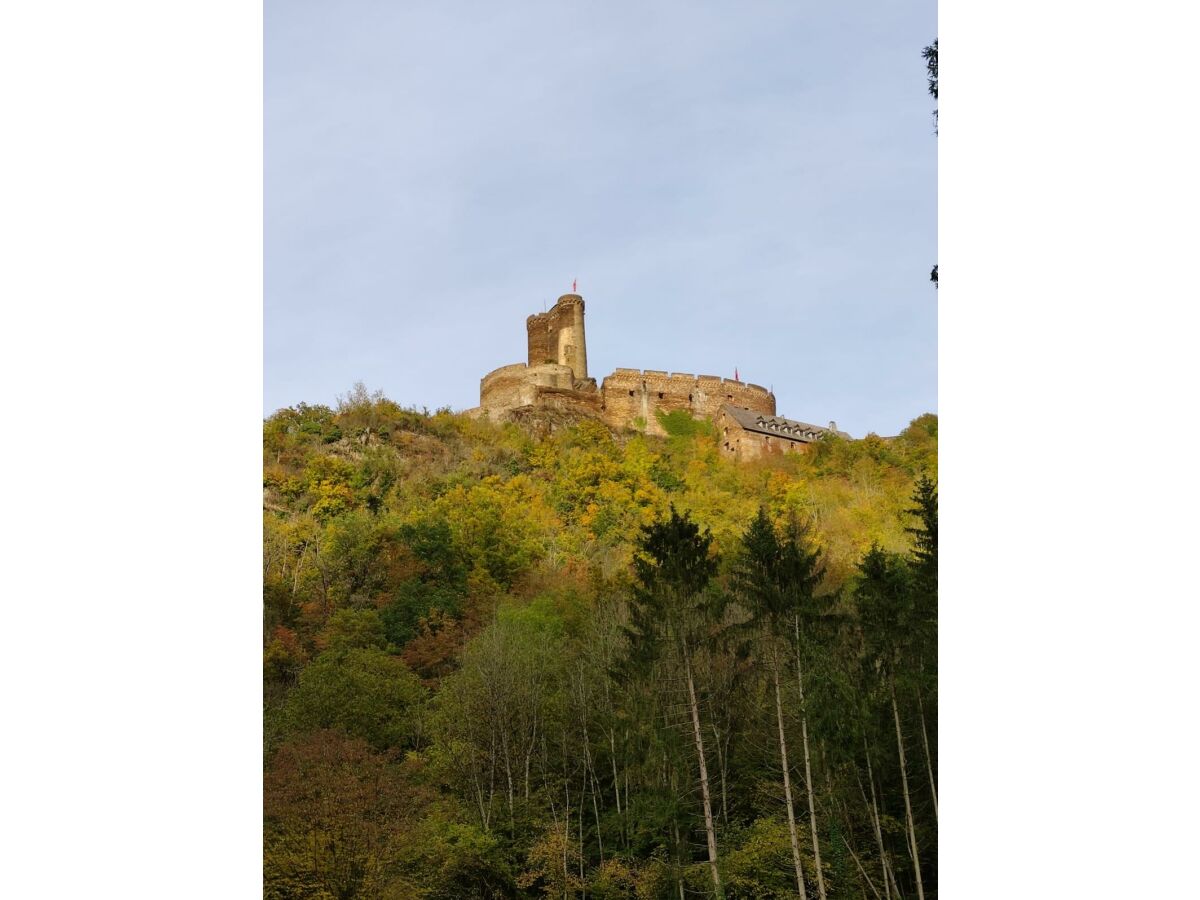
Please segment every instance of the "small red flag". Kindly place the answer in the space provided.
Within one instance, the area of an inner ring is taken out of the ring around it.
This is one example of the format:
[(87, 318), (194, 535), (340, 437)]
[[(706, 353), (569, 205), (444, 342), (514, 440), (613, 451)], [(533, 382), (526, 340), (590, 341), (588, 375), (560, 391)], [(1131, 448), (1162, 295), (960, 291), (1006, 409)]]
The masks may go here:
[(740, 380), (737, 368), (735, 366), (735, 382), (741, 381)]
[(572, 291), (573, 293), (577, 292), (577, 279), (573, 281)]

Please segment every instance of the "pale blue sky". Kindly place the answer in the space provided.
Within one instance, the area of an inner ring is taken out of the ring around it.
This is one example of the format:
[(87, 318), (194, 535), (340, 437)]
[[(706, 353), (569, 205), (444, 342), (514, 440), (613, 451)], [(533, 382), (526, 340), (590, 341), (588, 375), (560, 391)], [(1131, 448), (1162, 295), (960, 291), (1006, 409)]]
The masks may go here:
[(880, 0), (864, 3), (753, 2), (427, 3), (265, 0), (265, 413), (298, 402), (329, 403), (359, 380), (404, 404), (462, 409), (477, 405), (479, 378), (496, 366), (525, 360), (525, 318), (569, 290), (574, 277), (586, 301), (589, 372), (599, 379), (618, 366), (733, 376), (775, 388), (780, 414), (823, 424), (832, 419), (856, 436), (893, 433), (937, 404), (936, 295), (927, 275), (936, 258), (936, 141), (921, 51), (936, 36), (936, 4), (927, 0)]

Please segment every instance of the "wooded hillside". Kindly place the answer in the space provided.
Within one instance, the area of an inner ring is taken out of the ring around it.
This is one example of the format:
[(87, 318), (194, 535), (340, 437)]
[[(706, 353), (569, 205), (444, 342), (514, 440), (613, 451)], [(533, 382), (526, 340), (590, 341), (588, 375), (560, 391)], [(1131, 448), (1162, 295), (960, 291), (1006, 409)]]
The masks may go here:
[(937, 418), (921, 415), (897, 438), (824, 439), (805, 453), (744, 465), (721, 458), (711, 425), (667, 418), (668, 439), (621, 434), (584, 420), (549, 432), (405, 409), (359, 386), (333, 408), (303, 405), (280, 411), (264, 422), (264, 885), (267, 898), (685, 898), (931, 898), (937, 895)]

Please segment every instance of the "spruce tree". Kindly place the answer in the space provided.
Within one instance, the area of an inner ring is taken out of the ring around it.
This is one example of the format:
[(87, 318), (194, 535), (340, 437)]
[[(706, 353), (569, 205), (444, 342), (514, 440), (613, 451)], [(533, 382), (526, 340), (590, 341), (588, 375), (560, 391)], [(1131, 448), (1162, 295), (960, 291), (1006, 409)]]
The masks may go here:
[(644, 669), (667, 656), (677, 659), (682, 669), (699, 776), (711, 877), (718, 900), (724, 896), (720, 873), (700, 707), (696, 686), (695, 662), (698, 652), (714, 639), (723, 608), (721, 592), (708, 590), (710, 582), (717, 569), (718, 560), (710, 551), (713, 537), (686, 516), (680, 516), (672, 505), (668, 519), (643, 527), (634, 566), (636, 582), (630, 607), (629, 637), (632, 659)]

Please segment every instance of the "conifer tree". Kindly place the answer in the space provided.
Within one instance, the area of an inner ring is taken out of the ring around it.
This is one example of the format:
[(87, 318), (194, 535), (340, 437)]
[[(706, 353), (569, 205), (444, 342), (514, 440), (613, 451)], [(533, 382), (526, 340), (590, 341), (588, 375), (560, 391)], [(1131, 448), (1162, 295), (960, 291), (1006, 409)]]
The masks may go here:
[(918, 519), (917, 527), (906, 529), (913, 537), (914, 545), (911, 555), (911, 565), (913, 573), (913, 638), (916, 645), (916, 689), (923, 745), (935, 817), (937, 816), (937, 792), (927, 727), (923, 694), (936, 687), (938, 580), (938, 499), (936, 483), (923, 474), (917, 484), (912, 498), (914, 505), (907, 511)]
[(770, 666), (774, 692), (781, 769), (789, 833), (798, 894), (804, 900), (807, 896), (795, 819), (780, 684), (780, 632), (786, 625), (786, 612), (778, 583), (781, 566), (781, 552), (776, 532), (763, 507), (759, 507), (758, 515), (743, 534), (741, 555), (734, 573), (740, 596), (748, 608), (760, 635), (764, 653)]
[(697, 759), (711, 876), (717, 898), (723, 898), (710, 790), (694, 668), (697, 652), (710, 640), (721, 615), (723, 603), (719, 592), (706, 590), (717, 568), (717, 558), (710, 553), (712, 538), (710, 531), (703, 532), (687, 515), (680, 516), (672, 505), (668, 519), (643, 528), (634, 567), (636, 581), (630, 611), (630, 646), (633, 659), (645, 667), (669, 655), (676, 655), (682, 667)]
[(796, 666), (806, 790), (819, 898), (826, 898), (812, 781), (803, 675), (804, 644), (813, 621), (822, 614), (813, 596), (822, 574), (818, 551), (811, 551), (805, 547), (803, 530), (795, 519), (790, 522), (782, 540), (762, 507), (743, 536), (741, 556), (735, 572), (735, 579), (757, 627), (771, 671), (775, 695), (781, 764), (798, 894), (805, 898), (806, 892), (795, 825), (779, 677), (781, 667), (781, 648), (794, 638), (794, 657)]
[(920, 588), (931, 593), (936, 597), (938, 569), (938, 497), (936, 484), (926, 475), (922, 475), (916, 485), (912, 499), (914, 506), (906, 510), (918, 519), (918, 526), (905, 530), (915, 538), (912, 554), (914, 575)]
[(785, 539), (781, 544), (780, 586), (784, 599), (784, 607), (791, 612), (795, 641), (795, 659), (801, 718), (802, 745), (804, 754), (805, 778), (818, 887), (820, 900), (827, 900), (821, 860), (810, 759), (808, 731), (808, 713), (805, 702), (804, 681), (804, 660), (811, 645), (813, 627), (824, 612), (823, 605), (816, 597), (815, 590), (823, 575), (819, 551), (806, 547), (805, 531), (794, 517), (788, 524)]
[(907, 775), (906, 758), (896, 691), (897, 677), (910, 657), (913, 616), (913, 600), (912, 573), (905, 559), (873, 545), (859, 565), (859, 581), (854, 591), (867, 649), (867, 661), (876, 671), (886, 688), (892, 709), (905, 809), (909, 848), (913, 863), (918, 899), (924, 900), (918, 842)]

